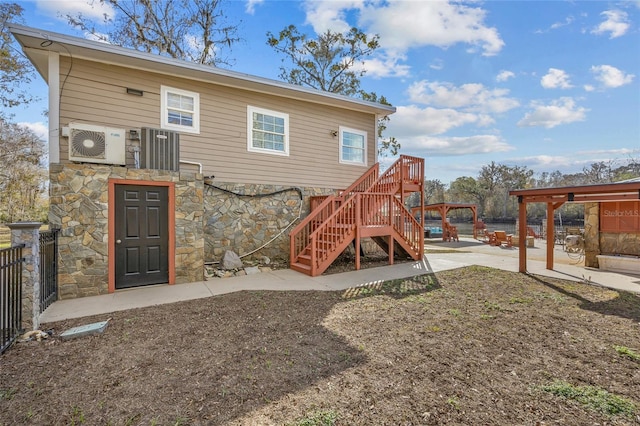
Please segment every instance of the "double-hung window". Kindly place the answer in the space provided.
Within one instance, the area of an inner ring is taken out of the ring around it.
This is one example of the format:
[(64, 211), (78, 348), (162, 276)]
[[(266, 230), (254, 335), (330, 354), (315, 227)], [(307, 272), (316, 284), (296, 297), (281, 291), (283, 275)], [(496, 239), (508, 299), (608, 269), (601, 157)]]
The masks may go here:
[(344, 127), (340, 127), (339, 131), (340, 147), (340, 162), (348, 164), (367, 165), (367, 132)]
[(200, 133), (199, 123), (200, 125), (199, 97), (198, 93), (162, 86), (161, 89), (161, 103), (162, 127), (166, 129), (190, 133)]
[(248, 127), (247, 131), (248, 141), (248, 150), (254, 152), (259, 152), (280, 155), (289, 155), (289, 115), (284, 113), (248, 106), (247, 113), (247, 117)]

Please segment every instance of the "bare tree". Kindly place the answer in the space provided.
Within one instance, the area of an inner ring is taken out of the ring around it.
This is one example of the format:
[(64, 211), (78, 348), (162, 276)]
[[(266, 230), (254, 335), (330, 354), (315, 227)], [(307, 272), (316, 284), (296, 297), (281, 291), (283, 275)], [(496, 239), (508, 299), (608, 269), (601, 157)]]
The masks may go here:
[(446, 186), (438, 179), (433, 180), (425, 180), (424, 185), (424, 192), (425, 204), (444, 203), (445, 201), (445, 194)]
[(222, 10), (222, 0), (99, 0), (100, 3), (112, 6), (116, 13), (113, 17), (105, 14), (101, 24), (107, 28), (106, 32), (100, 31), (95, 22), (80, 13), (74, 15), (70, 14), (64, 15), (72, 26), (92, 34), (96, 39), (150, 53), (154, 53), (170, 57), (212, 66), (231, 65), (231, 61), (224, 55), (224, 51), (240, 40), (236, 34), (238, 26), (234, 24), (228, 24), (226, 16)]
[(45, 210), (43, 195), (45, 190), (46, 170), (42, 162), (45, 151), (43, 141), (28, 128), (0, 119), (0, 163), (4, 165), (0, 170), (0, 220), (5, 221), (28, 220), (42, 220)]
[(606, 162), (604, 161), (593, 163), (588, 167), (583, 167), (583, 174), (585, 178), (585, 184), (592, 184), (609, 183), (613, 181), (614, 177), (614, 161), (611, 160)]
[[(293, 24), (280, 31), (277, 36), (270, 32), (267, 33), (267, 44), (283, 56), (281, 70), (279, 77), (287, 82), (320, 90), (350, 96), (358, 96), (367, 101), (390, 105), (384, 96), (379, 96), (375, 93), (362, 90), (360, 78), (366, 74), (366, 69), (362, 66), (364, 62), (379, 46), (379, 35), (369, 37), (356, 27), (343, 34), (328, 30), (314, 38), (301, 34)], [(381, 140), (379, 150), (381, 157), (387, 154), (396, 155), (401, 147), (395, 137), (384, 139), (383, 134), (389, 118), (385, 116), (378, 123), (378, 136)], [(286, 61), (291, 62), (290, 66), (283, 65)]]
[(15, 43), (8, 29), (8, 24), (12, 22), (22, 22), (23, 7), (15, 3), (0, 3), (0, 104), (6, 108), (15, 107), (27, 103), (35, 99), (26, 88), (34, 74), (34, 70), (29, 61), (24, 57), (19, 49), (15, 47)]

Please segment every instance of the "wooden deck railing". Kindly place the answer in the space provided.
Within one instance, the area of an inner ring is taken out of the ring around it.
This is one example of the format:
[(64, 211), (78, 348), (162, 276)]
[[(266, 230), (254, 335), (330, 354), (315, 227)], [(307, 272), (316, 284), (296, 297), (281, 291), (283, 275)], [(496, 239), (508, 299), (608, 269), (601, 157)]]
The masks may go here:
[(369, 190), (370, 192), (395, 193), (400, 190), (402, 183), (420, 183), (424, 175), (423, 173), (424, 161), (423, 159), (416, 157), (401, 155), (399, 159), (382, 174), (374, 185)]
[(397, 233), (404, 236), (405, 241), (413, 250), (415, 254), (421, 257), (424, 255), (424, 231), (422, 225), (416, 220), (408, 209), (403, 205), (401, 201), (394, 196), (393, 199), (393, 208), (391, 216), (394, 218), (393, 222), (393, 226)]
[(321, 196), (311, 196), (310, 199), (310, 212), (312, 212), (318, 208), (328, 197), (331, 197), (331, 195), (323, 195)]
[(315, 209), (290, 232), (290, 262), (292, 265), (297, 257), (302, 254), (309, 244), (311, 234), (315, 229), (329, 218), (334, 212), (336, 205), (336, 197), (331, 195), (326, 197), (324, 201), (318, 205)]
[(312, 276), (321, 274), (337, 257), (352, 240), (355, 233), (357, 204), (357, 195), (355, 195), (341, 203), (334, 213), (328, 218), (315, 230), (311, 234), (309, 239), (311, 271), (310, 272)]
[(356, 193), (360, 193), (368, 191), (375, 185), (378, 179), (379, 175), (379, 163), (377, 163), (373, 166), (359, 178), (351, 185), (346, 189), (340, 192), (340, 196), (343, 200), (347, 198)]
[(313, 276), (321, 274), (355, 238), (357, 226), (368, 228), (368, 235), (388, 235), (392, 233), (403, 240), (403, 245), (412, 256), (423, 255), (423, 231), (421, 226), (396, 196), (397, 191), (402, 191), (404, 184), (421, 186), (424, 176), (423, 159), (402, 155), (388, 170), (378, 177), (379, 164), (373, 166), (338, 196), (325, 196), (313, 197), (310, 214), (290, 233), (290, 266), (302, 272), (306, 272)]

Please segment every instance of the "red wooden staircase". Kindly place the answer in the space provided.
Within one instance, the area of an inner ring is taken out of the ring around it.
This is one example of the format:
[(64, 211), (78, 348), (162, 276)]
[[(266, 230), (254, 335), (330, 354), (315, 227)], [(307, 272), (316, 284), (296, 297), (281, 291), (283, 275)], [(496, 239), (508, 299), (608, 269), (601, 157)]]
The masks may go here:
[(356, 269), (360, 269), (360, 238), (370, 237), (389, 254), (389, 264), (393, 263), (394, 252), (407, 255), (417, 260), (421, 259), (424, 253), (424, 238), (423, 223), (417, 222), (411, 213), (404, 205), (405, 195), (414, 192), (420, 192), (423, 206), (424, 159), (403, 155), (380, 176), (379, 171), (379, 164), (374, 165), (349, 187), (338, 195), (331, 195), (324, 197), (313, 197), (311, 204), (311, 212), (290, 234), (290, 268), (312, 276), (321, 275), (349, 245), (355, 241), (356, 249)]

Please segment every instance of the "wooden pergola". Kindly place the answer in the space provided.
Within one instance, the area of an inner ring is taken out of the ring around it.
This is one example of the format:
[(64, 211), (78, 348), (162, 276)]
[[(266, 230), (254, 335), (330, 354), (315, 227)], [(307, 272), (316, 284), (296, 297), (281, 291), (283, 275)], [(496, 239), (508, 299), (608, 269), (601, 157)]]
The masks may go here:
[[(519, 208), (519, 223), (518, 232), (521, 237), (527, 235), (527, 203), (547, 203), (547, 222), (546, 235), (547, 241), (546, 268), (552, 271), (554, 263), (554, 249), (555, 235), (553, 218), (555, 210), (559, 208), (566, 202), (584, 203), (589, 202), (630, 201), (640, 200), (640, 182), (630, 182), (626, 183), (618, 183), (550, 188), (522, 189), (509, 191), (509, 195), (517, 196)], [(519, 238), (519, 272), (527, 272), (526, 238)]]
[(463, 209), (471, 209), (473, 216), (473, 235), (475, 239), (477, 235), (476, 225), (477, 219), (477, 206), (474, 204), (452, 203), (435, 203), (422, 206), (413, 207), (410, 212), (415, 216), (420, 211), (422, 215), (422, 219), (424, 219), (424, 213), (428, 211), (436, 211), (440, 214), (442, 222), (442, 228), (444, 231), (447, 215), (450, 210)]

